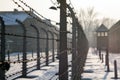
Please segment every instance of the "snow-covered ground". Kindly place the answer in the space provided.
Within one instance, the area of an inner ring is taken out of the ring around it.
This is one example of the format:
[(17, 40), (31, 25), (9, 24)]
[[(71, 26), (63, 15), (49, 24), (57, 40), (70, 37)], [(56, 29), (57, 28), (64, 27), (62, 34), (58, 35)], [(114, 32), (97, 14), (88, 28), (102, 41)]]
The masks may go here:
[[(18, 54), (19, 54), (19, 58), (21, 62), (22, 60), (22, 53), (18, 52), (20, 53), (15, 53), (10, 54), (10, 62), (13, 62), (10, 64), (10, 68), (6, 73), (6, 78), (7, 80), (11, 80), (17, 77), (22, 75), (22, 71), (21, 73), (22, 69), (22, 63), (20, 62), (19, 64), (18, 59)], [(29, 72), (36, 69), (37, 60), (36, 62), (37, 56), (36, 58), (37, 54), (36, 53), (32, 53), (34, 54), (33, 58), (32, 55), (29, 51), (27, 54), (27, 59), (32, 61), (28, 61), (27, 64), (27, 68), (30, 68), (26, 71)], [(45, 52), (41, 53), (41, 57), (43, 57), (39, 60), (41, 61), (41, 66), (44, 66), (45, 64), (45, 60), (46, 62), (45, 57), (45, 53), (43, 53)], [(52, 55), (51, 57), (52, 53), (50, 51), (49, 54), (50, 58), (49, 56), (49, 61), (51, 64), (52, 60)], [(8, 60), (7, 54), (6, 56), (6, 60)], [(54, 53), (56, 54), (56, 52)], [(56, 55), (54, 56), (56, 57)], [(36, 67), (33, 67), (34, 66)]]
[(112, 54), (110, 52), (109, 58), (111, 63), (114, 64), (114, 60), (118, 61), (117, 62), (117, 66), (119, 71), (120, 71), (120, 54), (114, 54), (116, 53)]
[(58, 73), (58, 61), (55, 62), (51, 63), (50, 62), (49, 66), (42, 67), (41, 70), (36, 70), (32, 72), (27, 75), (29, 77), (27, 78), (19, 78), (15, 80), (55, 80), (59, 77), (58, 76), (54, 74)]
[[(104, 63), (101, 63), (101, 61), (98, 56), (99, 55), (94, 54), (92, 50), (93, 49), (90, 49), (87, 57), (86, 63), (84, 69), (84, 71), (82, 75), (82, 80), (120, 80), (120, 78), (118, 79), (111, 79), (114, 78), (114, 70), (113, 61), (116, 60), (117, 60), (118, 68), (118, 77), (120, 77), (120, 65), (119, 67), (120, 63), (119, 65), (120, 61), (119, 63), (120, 58), (120, 54), (111, 54), (109, 55), (110, 59), (109, 57), (110, 61), (110, 72), (106, 72), (107, 68), (105, 65), (105, 61)], [(59, 65), (59, 60), (56, 59), (56, 61), (49, 64), (49, 66), (45, 66), (40, 69), (42, 70), (36, 70), (26, 75), (29, 77), (25, 78), (19, 78), (15, 80), (59, 80), (58, 77), (59, 76), (55, 74), (58, 73)], [(22, 67), (21, 69), (22, 63), (18, 63), (14, 64), (11, 64), (11, 68), (10, 69), (6, 74), (7, 75), (22, 69)], [(36, 63), (36, 61), (33, 61), (28, 63), (29, 66), (37, 64)], [(71, 55), (68, 56), (69, 61), (68, 61), (70, 65), (71, 63)], [(8, 78), (7, 80), (12, 80), (12, 78)], [(32, 57), (30, 58), (31, 54), (30, 53), (29, 58), (30, 60)], [(104, 51), (102, 54), (106, 55), (105, 54)], [(71, 72), (69, 72), (69, 75), (71, 75)], [(44, 59), (41, 61), (45, 61)], [(71, 70), (71, 68), (68, 69)], [(17, 76), (16, 74), (15, 78)], [(20, 72), (19, 74), (21, 74)], [(68, 79), (70, 80), (70, 78)], [(15, 58), (15, 55), (14, 56)], [(35, 58), (35, 55), (34, 56)], [(11, 58), (12, 60), (12, 57)]]
[[(116, 55), (114, 54), (110, 54), (109, 58), (110, 56), (109, 60), (110, 58), (110, 72), (107, 72), (107, 67), (105, 65), (105, 60), (102, 64), (102, 62), (99, 58), (99, 56), (95, 54), (90, 51), (89, 52), (87, 58), (85, 67), (84, 68), (84, 73), (82, 75), (82, 80), (120, 80), (120, 71), (119, 73), (120, 69), (118, 67), (118, 79), (114, 79), (114, 68), (113, 63), (112, 63), (114, 59), (120, 59), (120, 57), (117, 53)], [(103, 52), (101, 53), (105, 55), (105, 53)]]

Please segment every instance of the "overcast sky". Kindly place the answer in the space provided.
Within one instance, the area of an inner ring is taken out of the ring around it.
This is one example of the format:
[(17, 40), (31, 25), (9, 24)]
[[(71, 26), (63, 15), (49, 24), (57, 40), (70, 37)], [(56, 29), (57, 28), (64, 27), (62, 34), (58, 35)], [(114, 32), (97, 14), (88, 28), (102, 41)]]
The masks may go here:
[[(118, 20), (120, 19), (120, 0), (71, 0), (72, 4), (77, 12), (78, 11), (81, 9), (79, 8), (86, 9), (89, 7), (94, 7), (95, 11), (100, 14), (98, 15), (101, 17), (105, 17), (114, 18)], [(47, 18), (54, 20), (58, 20), (59, 18), (59, 10), (55, 11), (56, 10), (50, 10), (49, 7), (54, 5), (52, 3), (51, 1), (56, 2), (56, 0), (22, 0), (25, 2), (41, 14)], [(14, 8), (21, 9), (19, 8), (14, 4), (12, 0), (0, 0), (0, 11), (5, 11), (9, 10), (10, 11), (14, 9)], [(68, 0), (67, 0), (68, 2), (70, 1)], [(19, 0), (14, 0), (17, 1)]]

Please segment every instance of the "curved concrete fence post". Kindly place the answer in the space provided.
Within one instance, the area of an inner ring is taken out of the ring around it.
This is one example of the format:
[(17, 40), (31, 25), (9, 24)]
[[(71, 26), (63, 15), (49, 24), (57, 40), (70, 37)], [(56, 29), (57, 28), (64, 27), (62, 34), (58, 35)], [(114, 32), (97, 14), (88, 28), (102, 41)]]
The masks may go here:
[(16, 22), (21, 25), (21, 26), (23, 30), (23, 58), (22, 71), (22, 77), (26, 77), (27, 75), (27, 61), (26, 63), (27, 57), (26, 59), (27, 55), (26, 57), (27, 53), (26, 54), (27, 47), (26, 46), (27, 42), (26, 33), (27, 31), (23, 23), (20, 21), (16, 19)]
[(49, 62), (49, 54), (48, 49), (49, 51), (49, 44), (48, 37), (48, 33), (44, 28), (40, 28), (46, 33), (46, 66), (48, 66)]
[(30, 26), (34, 28), (36, 30), (37, 36), (37, 69), (40, 69), (40, 39), (39, 41), (40, 35), (39, 36), (40, 33), (38, 29), (35, 25), (31, 24)]

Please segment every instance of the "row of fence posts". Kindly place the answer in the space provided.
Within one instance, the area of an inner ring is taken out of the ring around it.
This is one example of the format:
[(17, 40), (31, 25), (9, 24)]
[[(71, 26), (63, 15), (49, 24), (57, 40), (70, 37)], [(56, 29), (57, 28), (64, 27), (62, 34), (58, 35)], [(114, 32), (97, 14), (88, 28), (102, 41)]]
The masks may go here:
[[(8, 49), (7, 54), (7, 58), (8, 56), (7, 60), (10, 61), (10, 51)], [(17, 60), (20, 61), (20, 54), (18, 52), (17, 56)], [(31, 57), (34, 58), (34, 54), (32, 50)]]
[[(0, 58), (0, 62), (4, 62), (2, 63), (0, 63), (0, 78), (1, 80), (5, 80), (5, 71), (4, 69), (3, 71), (1, 66), (5, 66), (3, 64), (5, 61), (5, 34), (6, 36), (5, 31), (5, 25), (2, 17), (0, 17), (1, 31), (1, 47)], [(26, 34), (27, 36), (26, 31), (27, 31), (23, 23), (18, 20), (15, 21), (20, 24), (20, 25), (23, 29), (23, 60), (22, 64), (23, 62), (22, 67), (22, 77), (26, 77), (27, 75), (27, 62), (24, 61), (27, 59), (27, 55), (26, 51), (27, 45), (26, 46), (27, 41), (26, 38), (27, 40)], [(40, 43), (37, 43), (37, 69), (40, 69), (40, 56), (39, 51), (40, 53), (39, 47), (40, 49), (39, 44)], [(47, 67), (49, 63), (47, 62), (49, 61), (48, 59), (49, 55), (48, 57), (49, 53), (48, 55), (48, 49), (49, 48), (46, 48), (46, 65)], [(7, 53), (8, 57), (8, 61), (10, 61), (10, 52), (8, 49)], [(30, 25), (35, 28), (39, 35), (39, 32), (37, 28), (37, 27), (34, 26), (34, 25)], [(53, 53), (52, 57), (53, 56), (52, 60), (54, 63), (55, 58), (54, 60), (55, 55), (54, 57), (54, 51)], [(39, 36), (38, 34), (37, 36), (37, 42), (39, 42), (40, 37)], [(47, 47), (48, 47), (48, 41), (48, 37), (47, 37), (46, 44)], [(18, 53), (18, 62), (20, 60), (20, 56)], [(47, 36), (49, 35), (48, 34), (46, 30), (44, 29), (43, 29), (46, 33)], [(57, 37), (56, 41), (58, 39), (58, 35)], [(54, 42), (53, 40), (53, 44), (54, 46)], [(32, 56), (33, 58), (33, 54), (32, 52)], [(53, 39), (54, 41), (54, 38)], [(58, 48), (58, 45), (57, 46)]]
[(76, 58), (78, 58), (77, 61), (78, 68), (76, 68), (76, 72), (78, 72), (77, 77), (79, 77), (73, 80), (77, 80), (81, 79), (81, 74), (82, 74), (84, 69), (83, 68), (85, 65), (86, 57), (87, 59), (88, 50), (89, 46), (88, 48), (88, 41), (84, 32), (81, 25), (79, 24), (81, 23), (77, 23), (77, 27), (78, 25), (77, 30), (78, 37), (77, 42), (77, 50), (78, 54), (77, 52)]
[[(107, 48), (106, 50), (105, 59), (104, 61), (104, 56), (105, 55), (101, 54), (101, 50), (99, 48), (99, 57), (101, 61), (102, 59), (102, 64), (105, 60), (105, 64), (107, 68), (107, 71), (105, 72), (110, 72), (109, 57), (109, 53)], [(118, 79), (118, 73), (117, 66), (117, 62), (118, 61), (114, 60), (114, 79)]]
[(78, 21), (78, 17), (77, 19), (72, 8), (70, 7), (72, 6), (67, 5), (67, 7), (71, 13), (72, 21), (73, 21), (72, 28), (72, 73), (71, 80), (79, 80), (81, 77), (81, 75), (83, 71), (83, 69), (87, 55), (88, 51), (88, 41), (84, 32), (81, 25)]

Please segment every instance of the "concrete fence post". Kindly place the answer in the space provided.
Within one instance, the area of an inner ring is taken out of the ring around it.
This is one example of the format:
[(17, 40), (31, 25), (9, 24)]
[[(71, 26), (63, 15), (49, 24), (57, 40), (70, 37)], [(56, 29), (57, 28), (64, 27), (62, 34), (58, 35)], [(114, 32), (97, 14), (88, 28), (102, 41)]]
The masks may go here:
[(118, 61), (114, 60), (114, 78), (117, 79), (118, 79), (117, 68), (117, 62)]

